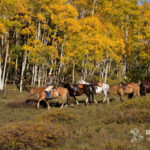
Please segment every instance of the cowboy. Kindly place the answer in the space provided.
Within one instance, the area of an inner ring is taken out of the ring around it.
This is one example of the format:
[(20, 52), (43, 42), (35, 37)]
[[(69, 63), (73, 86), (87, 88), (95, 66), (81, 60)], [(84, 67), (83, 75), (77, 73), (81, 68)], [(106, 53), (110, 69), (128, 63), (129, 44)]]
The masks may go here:
[(49, 73), (48, 75), (48, 79), (47, 86), (52, 85), (54, 78), (52, 75), (52, 73)]
[(45, 91), (47, 95), (47, 99), (51, 99), (52, 98), (50, 94), (50, 93), (53, 88), (52, 84), (53, 82), (53, 78), (51, 73), (49, 73), (48, 76), (48, 81), (46, 85), (47, 85), (47, 89), (46, 87)]

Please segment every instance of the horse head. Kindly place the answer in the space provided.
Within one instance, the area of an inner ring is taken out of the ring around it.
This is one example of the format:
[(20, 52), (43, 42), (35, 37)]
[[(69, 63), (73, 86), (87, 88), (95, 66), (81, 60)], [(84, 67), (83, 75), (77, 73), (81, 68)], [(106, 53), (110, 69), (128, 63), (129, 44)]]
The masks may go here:
[(35, 94), (35, 88), (31, 88), (29, 92), (28, 96), (31, 96)]

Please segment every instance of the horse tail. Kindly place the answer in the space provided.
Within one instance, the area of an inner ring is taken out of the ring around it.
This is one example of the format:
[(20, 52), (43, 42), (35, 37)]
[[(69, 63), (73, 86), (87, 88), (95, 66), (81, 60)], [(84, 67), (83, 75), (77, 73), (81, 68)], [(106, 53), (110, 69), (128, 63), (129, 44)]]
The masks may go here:
[(141, 96), (145, 96), (146, 94), (145, 87), (143, 83), (141, 83), (140, 86), (140, 94)]
[(66, 94), (67, 98), (67, 105), (69, 103), (70, 99), (69, 91), (67, 89), (67, 94), (66, 92), (67, 96)]
[(111, 93), (112, 95), (112, 91), (110, 86), (107, 94), (109, 101), (112, 101), (113, 100), (111, 96), (112, 96)]

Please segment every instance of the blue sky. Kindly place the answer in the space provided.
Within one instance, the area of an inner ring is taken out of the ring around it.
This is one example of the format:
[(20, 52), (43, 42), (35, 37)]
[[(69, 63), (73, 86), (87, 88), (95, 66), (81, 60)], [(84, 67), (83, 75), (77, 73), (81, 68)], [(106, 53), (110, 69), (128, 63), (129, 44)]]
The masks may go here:
[(150, 0), (139, 0), (139, 4), (141, 4), (142, 1), (148, 1), (150, 4)]

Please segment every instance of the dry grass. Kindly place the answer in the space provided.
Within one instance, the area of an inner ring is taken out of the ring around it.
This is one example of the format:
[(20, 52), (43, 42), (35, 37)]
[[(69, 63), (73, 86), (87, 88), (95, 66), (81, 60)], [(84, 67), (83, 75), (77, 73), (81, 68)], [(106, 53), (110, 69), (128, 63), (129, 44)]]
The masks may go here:
[(64, 138), (64, 134), (63, 129), (59, 126), (55, 124), (55, 125), (51, 123), (52, 124), (48, 124), (47, 122), (40, 121), (37, 122), (31, 122), (11, 124), (10, 126), (10, 124), (0, 129), (0, 149), (10, 150), (27, 149), (41, 149), (48, 146), (53, 147), (59, 145)]
[[(149, 120), (150, 112), (149, 107), (150, 101), (149, 96), (144, 97), (140, 98), (135, 98), (131, 100), (127, 100), (127, 97), (124, 97), (125, 101), (120, 103), (119, 97), (114, 97), (116, 100), (109, 104), (104, 104), (100, 103), (103, 98), (103, 95), (97, 95), (96, 98), (99, 102), (98, 104), (93, 104), (85, 106), (84, 103), (80, 103), (80, 105), (75, 105), (74, 107), (70, 107), (62, 109), (59, 108), (61, 101), (58, 99), (49, 102), (52, 107), (49, 113), (46, 108), (42, 104), (39, 110), (36, 109), (36, 101), (35, 97), (28, 100), (26, 104), (27, 93), (19, 94), (17, 90), (11, 97), (11, 93), (0, 101), (0, 113), (1, 111), (0, 120), (0, 149), (27, 149), (58, 150), (102, 150), (134, 150), (132, 149), (140, 150), (149, 150), (150, 148), (149, 142), (148, 137), (150, 136), (146, 135), (146, 130), (150, 130), (150, 118)], [(141, 142), (133, 143), (130, 141), (133, 136), (129, 131), (134, 128), (138, 128), (140, 130), (140, 134), (144, 136), (144, 138)], [(78, 97), (80, 102), (84, 102), (85, 96)]]

